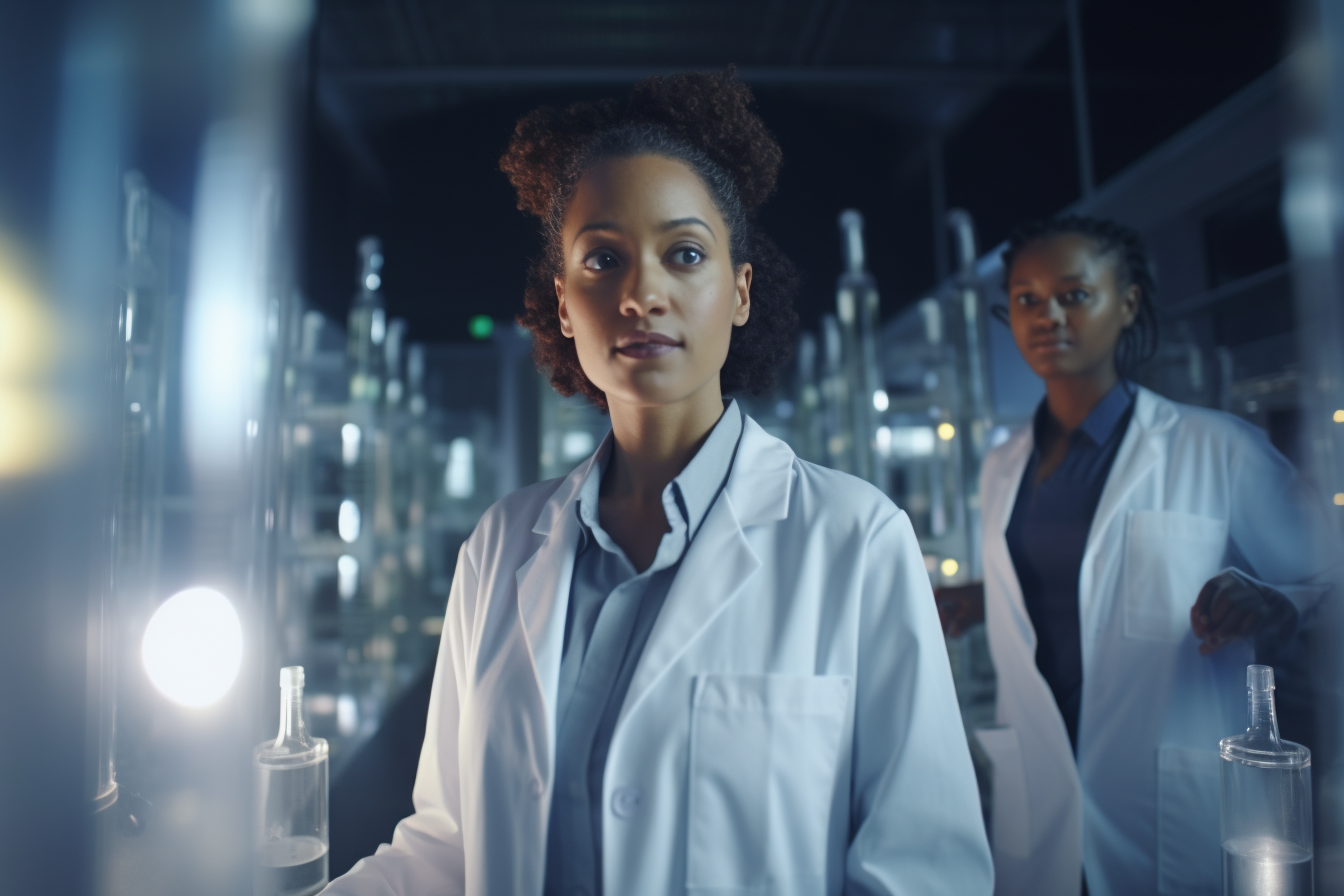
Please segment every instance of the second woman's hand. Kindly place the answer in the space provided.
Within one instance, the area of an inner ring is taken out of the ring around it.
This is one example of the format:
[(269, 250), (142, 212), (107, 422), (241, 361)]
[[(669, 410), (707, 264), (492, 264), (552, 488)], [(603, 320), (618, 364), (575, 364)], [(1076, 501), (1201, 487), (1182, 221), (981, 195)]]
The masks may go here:
[(964, 585), (938, 588), (933, 590), (944, 634), (949, 637), (957, 637), (985, 620), (984, 587), (982, 581)]
[(1203, 587), (1190, 611), (1191, 629), (1200, 641), (1199, 649), (1200, 655), (1208, 655), (1244, 637), (1262, 634), (1274, 634), (1295, 621), (1296, 610), (1290, 601), (1280, 593), (1247, 578), (1235, 570), (1227, 570), (1211, 578)]

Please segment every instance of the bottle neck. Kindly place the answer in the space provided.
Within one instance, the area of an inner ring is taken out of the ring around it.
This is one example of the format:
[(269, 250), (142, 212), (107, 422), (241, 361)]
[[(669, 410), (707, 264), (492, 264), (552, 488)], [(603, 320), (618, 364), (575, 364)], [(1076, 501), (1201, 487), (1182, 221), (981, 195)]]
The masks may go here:
[(286, 742), (307, 744), (309, 740), (302, 715), (303, 687), (281, 689), (280, 724), (276, 745), (279, 746)]
[(1248, 713), (1250, 724), (1247, 730), (1247, 745), (1259, 749), (1282, 751), (1273, 693), (1273, 689), (1261, 690), (1248, 688)]

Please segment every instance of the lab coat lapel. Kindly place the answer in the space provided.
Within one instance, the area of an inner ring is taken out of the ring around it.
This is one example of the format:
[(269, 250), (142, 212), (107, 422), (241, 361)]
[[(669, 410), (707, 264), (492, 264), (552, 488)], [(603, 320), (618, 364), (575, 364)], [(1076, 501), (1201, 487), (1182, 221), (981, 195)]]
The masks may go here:
[(1034, 438), (1029, 424), (1007, 447), (998, 477), (1009, 486), (1001, 491), (1001, 503), (986, 508), (986, 531), (994, 534), (993, 550), (1001, 555), (998, 559), (1003, 570), (1005, 590), (1017, 624), (1022, 628), (1026, 640), (1035, 647), (1035, 632), (1027, 611), (1020, 583), (1006, 543), (1006, 533), (1017, 499), (1025, 469), (1034, 446)]
[(741, 442), (726, 486), (710, 509), (680, 565), (637, 666), (617, 723), (619, 727), (696, 638), (743, 588), (762, 563), (746, 537), (745, 527), (786, 518), (795, 456), (788, 446), (766, 433), (751, 418), (746, 418)]
[(1079, 591), (1080, 613), (1085, 654), (1092, 640), (1089, 633), (1096, 631), (1097, 614), (1100, 610), (1098, 576), (1115, 567), (1114, 562), (1098, 569), (1099, 559), (1107, 546), (1118, 546), (1122, 540), (1108, 540), (1103, 537), (1115, 518), (1125, 507), (1130, 494), (1161, 459), (1162, 453), (1155, 437), (1174, 423), (1175, 415), (1169, 404), (1147, 389), (1139, 388), (1130, 424), (1118, 450), (1097, 505), (1089, 532), (1080, 571)]
[(540, 694), (546, 710), (548, 738), (553, 755), (556, 732), (555, 710), (566, 614), (576, 553), (581, 531), (575, 508), (575, 502), (582, 482), (605, 448), (605, 443), (592, 457), (570, 474), (543, 508), (532, 531), (545, 537), (539, 548), (516, 572), (518, 611), (526, 637)]

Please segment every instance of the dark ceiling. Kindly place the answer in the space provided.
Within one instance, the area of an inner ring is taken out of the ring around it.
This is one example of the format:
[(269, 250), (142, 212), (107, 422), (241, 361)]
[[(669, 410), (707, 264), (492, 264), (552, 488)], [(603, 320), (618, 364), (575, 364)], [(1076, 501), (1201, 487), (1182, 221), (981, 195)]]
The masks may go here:
[[(762, 212), (762, 224), (797, 262), (805, 278), (800, 310), (808, 327), (830, 307), (839, 258), (836, 214), (856, 206), (866, 215), (870, 254), (888, 315), (932, 287), (939, 266), (933, 227), (934, 194), (971, 210), (987, 245), (1002, 238), (1011, 222), (1053, 212), (1078, 197), (1079, 175), (1065, 0), (820, 0), (561, 2), (526, 0), (324, 0), (312, 44), (303, 281), (311, 302), (341, 316), (354, 286), (354, 244), (366, 232), (384, 237), (389, 310), (410, 320), (413, 338), (434, 341), (466, 338), (465, 320), (476, 312), (505, 317), (518, 311), (525, 263), (538, 246), (532, 222), (514, 209), (510, 189), (494, 165), (518, 116), (535, 106), (619, 93), (644, 75), (735, 64), (757, 95), (759, 111), (784, 148), (785, 164), (777, 195)], [(1163, 3), (1152, 0), (1090, 0), (1079, 5), (1096, 175), (1103, 180), (1272, 66), (1285, 51), (1286, 2)]]

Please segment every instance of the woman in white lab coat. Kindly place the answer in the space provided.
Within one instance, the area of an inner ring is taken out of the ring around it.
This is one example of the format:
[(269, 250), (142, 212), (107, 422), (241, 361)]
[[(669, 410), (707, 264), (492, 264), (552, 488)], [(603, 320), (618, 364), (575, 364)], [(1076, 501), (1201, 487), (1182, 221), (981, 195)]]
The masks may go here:
[[(1024, 359), (1045, 382), (1046, 396), (1033, 421), (986, 457), (981, 482), (985, 577), (982, 606), (998, 680), (997, 727), (976, 733), (993, 763), (992, 837), (999, 894), (1076, 896), (1084, 883), (1092, 896), (1220, 893), (1218, 740), (1246, 727), (1245, 669), (1260, 648), (1290, 638), (1324, 593), (1329, 521), (1290, 465), (1256, 428), (1224, 413), (1177, 404), (1122, 378), (1155, 348), (1154, 282), (1142, 242), (1131, 228), (1098, 219), (1064, 218), (1025, 226), (1012, 236), (1004, 258), (1009, 324)], [(946, 625), (954, 635), (977, 615), (974, 589), (938, 594)]]
[(401, 822), (391, 840), (327, 890), (351, 896), (580, 893), (641, 894), (990, 893), (993, 873), (969, 754), (920, 549), (905, 514), (859, 479), (804, 463), (721, 394), (764, 387), (790, 338), (792, 270), (752, 228), (750, 215), (772, 190), (780, 151), (747, 104), (751, 94), (728, 73), (641, 81), (629, 99), (534, 112), (521, 120), (502, 166), (519, 192), (520, 207), (542, 218), (545, 249), (533, 272), (522, 318), (558, 391), (584, 394), (611, 413), (612, 435), (571, 475), (520, 490), (489, 509), (460, 552), (448, 606), (411, 816)]

